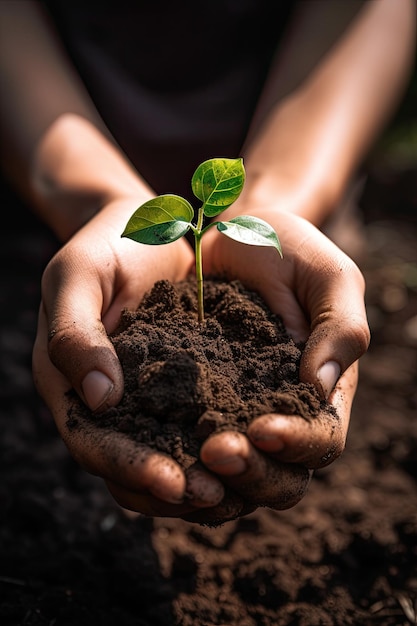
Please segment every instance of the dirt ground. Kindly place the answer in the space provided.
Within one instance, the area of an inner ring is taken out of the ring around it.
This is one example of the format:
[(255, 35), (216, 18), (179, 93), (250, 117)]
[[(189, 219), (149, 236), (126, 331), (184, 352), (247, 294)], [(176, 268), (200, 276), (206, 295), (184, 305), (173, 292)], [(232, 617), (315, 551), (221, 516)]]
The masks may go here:
[(277, 513), (265, 508), (214, 529), (172, 519), (124, 519), (100, 480), (77, 468), (60, 439), (46, 409), (34, 390), (31, 374), (31, 350), (35, 332), (41, 271), (57, 243), (12, 196), (2, 193), (3, 212), (9, 211), (12, 226), (3, 229), (0, 282), (1, 317), (0, 322), (0, 625), (5, 626), (179, 626), (368, 626), (409, 626), (417, 621), (417, 175), (416, 171), (398, 177), (371, 178), (362, 199), (366, 252), (360, 262), (367, 281), (367, 305), (372, 334), (371, 348), (362, 361), (361, 375), (345, 454), (329, 467), (316, 472), (306, 497), (292, 509)]

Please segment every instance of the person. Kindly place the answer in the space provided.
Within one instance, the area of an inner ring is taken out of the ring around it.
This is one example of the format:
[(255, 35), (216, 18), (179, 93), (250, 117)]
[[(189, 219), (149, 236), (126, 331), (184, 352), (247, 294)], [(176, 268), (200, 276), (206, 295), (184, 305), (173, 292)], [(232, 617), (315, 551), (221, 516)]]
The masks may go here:
[[(364, 302), (364, 279), (356, 263), (322, 232), (342, 200), (364, 158), (398, 106), (412, 70), (415, 40), (415, 1), (403, 0), (273, 3), (212, 0), (209, 9), (192, 4), (107, 2), (102, 4), (3, 0), (0, 4), (0, 122), (2, 171), (63, 244), (44, 269), (37, 335), (33, 351), (34, 381), (72, 455), (87, 471), (102, 477), (116, 501), (124, 508), (149, 515), (185, 516), (204, 507), (215, 512), (228, 485), (243, 497), (257, 484), (274, 496), (277, 510), (292, 506), (305, 495), (313, 471), (333, 462), (344, 450), (358, 377), (358, 360), (367, 349), (370, 335)], [(128, 440), (93, 430), (68, 431), (66, 392), (73, 387), (92, 412), (99, 412), (118, 403), (123, 395), (123, 372), (109, 338), (124, 307), (134, 308), (157, 279), (180, 280), (187, 276), (193, 263), (193, 247), (183, 238), (167, 246), (139, 246), (119, 236), (135, 207), (159, 193), (187, 194), (183, 187), (200, 161), (217, 156), (243, 156), (247, 175), (243, 193), (221, 218), (250, 214), (268, 221), (278, 232), (285, 256), (282, 262), (263, 248), (244, 248), (210, 228), (204, 240), (204, 272), (237, 278), (260, 293), (273, 311), (281, 315), (294, 340), (307, 342), (300, 366), (300, 379), (314, 384), (338, 411), (338, 421), (322, 418), (308, 422), (296, 416), (264, 415), (254, 420), (246, 435), (224, 432), (208, 438), (201, 447), (201, 470), (182, 473), (174, 460), (147, 449), (138, 449)]]

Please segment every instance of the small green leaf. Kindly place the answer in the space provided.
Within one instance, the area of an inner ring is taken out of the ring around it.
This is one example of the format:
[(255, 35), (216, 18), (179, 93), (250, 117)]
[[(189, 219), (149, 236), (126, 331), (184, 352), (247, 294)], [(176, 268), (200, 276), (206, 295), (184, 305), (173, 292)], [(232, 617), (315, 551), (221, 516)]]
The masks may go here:
[(140, 243), (158, 245), (172, 242), (184, 236), (191, 226), (191, 221), (194, 214), (193, 210), (189, 202), (180, 196), (167, 194), (159, 196), (148, 201), (139, 207), (133, 214), (129, 220), (121, 236), (130, 238)]
[(245, 172), (242, 158), (233, 159), (223, 158), (215, 158), (206, 161), (199, 165), (194, 174), (191, 182), (194, 195), (203, 202), (203, 208), (204, 214), (208, 217), (213, 217), (231, 205), (239, 196), (242, 190), (245, 180)]
[(220, 222), (216, 224), (218, 230), (230, 238), (245, 244), (261, 246), (270, 246), (276, 249), (282, 258), (282, 250), (280, 242), (276, 233), (272, 227), (266, 221), (250, 216), (240, 216), (233, 218), (227, 222)]

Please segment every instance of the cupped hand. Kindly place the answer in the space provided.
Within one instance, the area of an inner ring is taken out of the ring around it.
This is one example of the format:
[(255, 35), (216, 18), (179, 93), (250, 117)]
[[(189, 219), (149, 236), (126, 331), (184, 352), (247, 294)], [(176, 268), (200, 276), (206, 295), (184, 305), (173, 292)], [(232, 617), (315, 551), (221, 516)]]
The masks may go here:
[(36, 386), (55, 419), (58, 430), (74, 459), (89, 472), (103, 478), (115, 499), (122, 507), (150, 515), (179, 516), (202, 507), (217, 505), (223, 499), (224, 489), (222, 481), (197, 464), (185, 473), (173, 459), (132, 441), (123, 435), (95, 427), (92, 421), (79, 421), (77, 428), (70, 428), (68, 423), (72, 402), (68, 393), (73, 388), (85, 404), (96, 414), (119, 403), (124, 389), (123, 374), (120, 363), (108, 335), (117, 326), (122, 308), (135, 309), (144, 295), (158, 279), (181, 280), (188, 275), (194, 262), (193, 251), (184, 239), (165, 246), (144, 246), (121, 237), (125, 225), (138, 204), (136, 199), (129, 198), (113, 202), (105, 207), (69, 240), (48, 263), (42, 279), (42, 298), (33, 353), (33, 370)]
[[(71, 404), (67, 393), (72, 387), (92, 410), (98, 412), (118, 403), (123, 393), (123, 377), (119, 361), (107, 334), (116, 327), (122, 307), (134, 308), (157, 279), (180, 280), (188, 274), (193, 264), (193, 253), (183, 239), (167, 246), (141, 246), (119, 236), (132, 210), (131, 201), (113, 202), (75, 235), (48, 264), (42, 280), (42, 300), (33, 358), (34, 381), (55, 418), (58, 429), (73, 456), (86, 470), (103, 478), (116, 501), (123, 507), (149, 515), (183, 517), (187, 519), (221, 521), (249, 512), (261, 504), (279, 509), (291, 507), (302, 498), (307, 489), (312, 469), (330, 462), (340, 454), (344, 446), (357, 376), (355, 361), (367, 346), (367, 328), (363, 305), (363, 281), (358, 269), (318, 231), (305, 222), (283, 214), (275, 225), (283, 244), (284, 261), (279, 261), (276, 251), (246, 247), (242, 256), (242, 246), (213, 231), (207, 234), (206, 260), (211, 272), (239, 278), (248, 286), (258, 290), (273, 310), (279, 312), (296, 340), (308, 340), (301, 370), (302, 378), (321, 385), (324, 394), (342, 372), (330, 398), (340, 417), (332, 424), (325, 415), (311, 423), (292, 416), (262, 416), (253, 422), (246, 436), (224, 432), (207, 440), (201, 450), (201, 462), (184, 473), (173, 459), (138, 444), (117, 433), (107, 433), (86, 422), (71, 431), (67, 422)], [(349, 287), (352, 292), (345, 305), (339, 300)], [(316, 374), (323, 364), (325, 377)], [(341, 333), (343, 319), (350, 322)]]
[(205, 466), (251, 505), (283, 509), (291, 507), (305, 495), (313, 470), (329, 464), (339, 457), (345, 447), (352, 403), (356, 390), (358, 375), (358, 360), (369, 345), (369, 332), (364, 303), (364, 278), (355, 263), (317, 229), (304, 219), (288, 213), (265, 209), (251, 213), (271, 223), (282, 242), (283, 260), (273, 248), (249, 246), (230, 240), (213, 227), (206, 235), (204, 253), (204, 273), (240, 280), (247, 287), (259, 292), (273, 312), (280, 314), (295, 342), (306, 342), (300, 365), (300, 379), (315, 385), (321, 395), (333, 405), (336, 414), (322, 412), (317, 418), (306, 420), (299, 416), (276, 414), (259, 416), (251, 424), (246, 435), (228, 432), (212, 435), (202, 446), (201, 459)]

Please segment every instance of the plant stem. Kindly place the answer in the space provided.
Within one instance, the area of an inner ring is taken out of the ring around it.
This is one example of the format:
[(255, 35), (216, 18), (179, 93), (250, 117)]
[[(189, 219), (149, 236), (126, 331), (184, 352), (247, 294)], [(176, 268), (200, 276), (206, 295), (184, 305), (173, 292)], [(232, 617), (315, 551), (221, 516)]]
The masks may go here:
[(200, 323), (204, 321), (204, 300), (203, 283), (202, 260), (202, 249), (201, 245), (202, 235), (202, 231), (204, 216), (203, 206), (198, 211), (198, 218), (196, 227), (194, 231), (195, 241), (195, 254), (196, 270), (197, 292), (198, 315), (198, 319)]
[(196, 267), (197, 294), (198, 314), (198, 319), (200, 323), (204, 321), (204, 302), (203, 287), (202, 264), (201, 241), (201, 235), (196, 233), (195, 238), (195, 245)]

